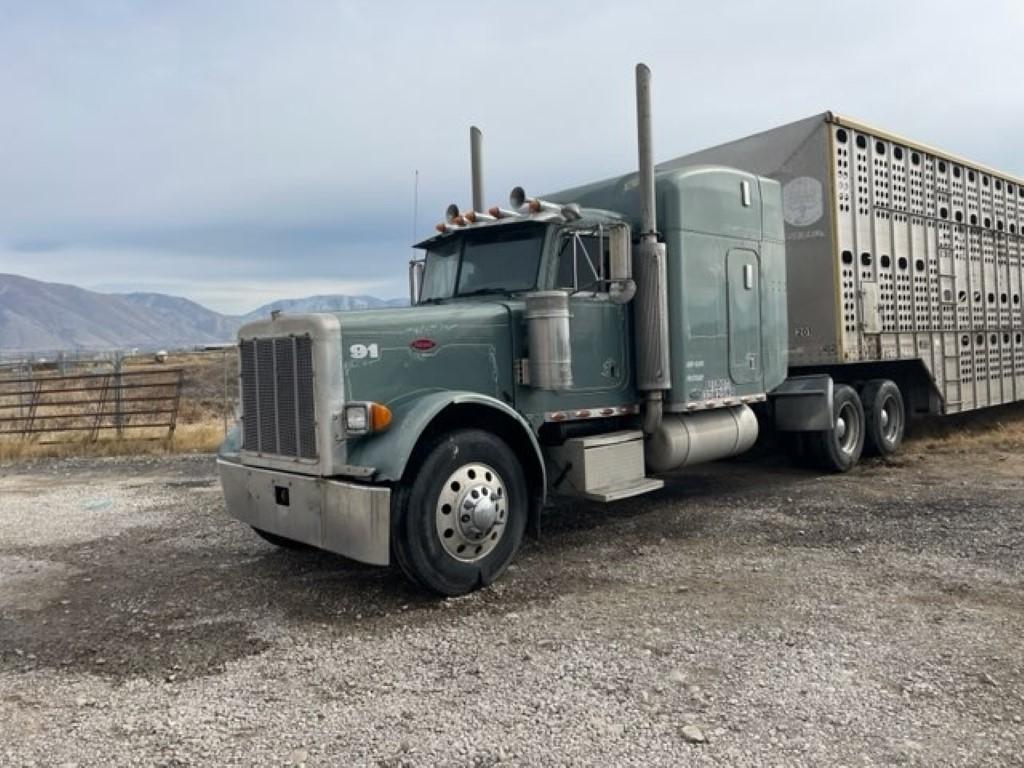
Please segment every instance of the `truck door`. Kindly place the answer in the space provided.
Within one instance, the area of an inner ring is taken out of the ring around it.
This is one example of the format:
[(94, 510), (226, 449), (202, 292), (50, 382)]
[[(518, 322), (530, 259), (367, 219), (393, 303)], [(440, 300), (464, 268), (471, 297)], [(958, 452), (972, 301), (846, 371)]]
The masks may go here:
[(749, 249), (730, 249), (727, 254), (728, 332), (729, 364), (730, 377), (737, 384), (748, 384), (760, 381), (762, 376), (761, 341), (760, 322), (759, 261), (756, 253)]
[[(582, 235), (564, 240), (560, 247), (557, 287), (574, 291), (570, 297), (570, 319), (574, 385), (572, 391), (580, 393), (596, 393), (622, 389), (627, 386), (626, 356), (627, 315), (625, 306), (611, 302), (600, 279), (608, 274), (607, 236)], [(614, 396), (609, 402), (600, 404), (614, 405), (618, 400)]]
[(593, 391), (618, 389), (623, 385), (625, 376), (625, 341), (626, 319), (623, 305), (612, 304), (603, 294), (577, 294), (570, 298), (570, 319), (574, 382), (573, 391)]

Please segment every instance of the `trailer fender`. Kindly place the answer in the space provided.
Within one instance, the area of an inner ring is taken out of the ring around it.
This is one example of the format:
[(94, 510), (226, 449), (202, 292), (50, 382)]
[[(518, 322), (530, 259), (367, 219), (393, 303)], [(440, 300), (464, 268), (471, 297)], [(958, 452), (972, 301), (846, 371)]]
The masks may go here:
[(827, 374), (791, 376), (768, 395), (774, 406), (774, 426), (777, 431), (790, 432), (823, 431), (833, 429), (833, 379)]
[(401, 481), (417, 446), (440, 431), (469, 426), (496, 429), (520, 456), (528, 476), (536, 504), (543, 505), (547, 485), (542, 450), (528, 422), (510, 406), (495, 398), (473, 392), (445, 390), (419, 395), (391, 404), (392, 424), (386, 432), (349, 441), (348, 463), (354, 466), (373, 467), (375, 480), (395, 482)]

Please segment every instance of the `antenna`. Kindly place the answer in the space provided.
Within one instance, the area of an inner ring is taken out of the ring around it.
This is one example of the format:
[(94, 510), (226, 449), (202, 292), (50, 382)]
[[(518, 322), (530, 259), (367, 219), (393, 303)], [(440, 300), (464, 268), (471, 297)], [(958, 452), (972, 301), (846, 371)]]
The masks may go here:
[(415, 243), (416, 239), (416, 234), (418, 230), (418, 196), (419, 172), (417, 168), (414, 172), (413, 207), (412, 226), (412, 243)]

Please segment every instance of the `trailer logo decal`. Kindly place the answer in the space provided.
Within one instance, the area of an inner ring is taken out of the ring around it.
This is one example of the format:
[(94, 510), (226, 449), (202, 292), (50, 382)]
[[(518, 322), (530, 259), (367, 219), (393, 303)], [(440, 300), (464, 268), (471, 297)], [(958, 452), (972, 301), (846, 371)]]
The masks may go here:
[(783, 215), (786, 223), (793, 226), (805, 227), (815, 223), (822, 217), (824, 211), (822, 185), (817, 179), (805, 176), (792, 179), (785, 184), (782, 191), (783, 205)]

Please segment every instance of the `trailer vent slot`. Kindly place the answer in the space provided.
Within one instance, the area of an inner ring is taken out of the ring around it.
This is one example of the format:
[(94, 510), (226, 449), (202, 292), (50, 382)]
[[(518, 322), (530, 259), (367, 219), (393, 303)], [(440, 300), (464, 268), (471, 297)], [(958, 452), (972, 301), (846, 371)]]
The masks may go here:
[(312, 351), (312, 339), (307, 335), (245, 340), (240, 343), (240, 364), (243, 449), (257, 453), (316, 460), (315, 419)]

